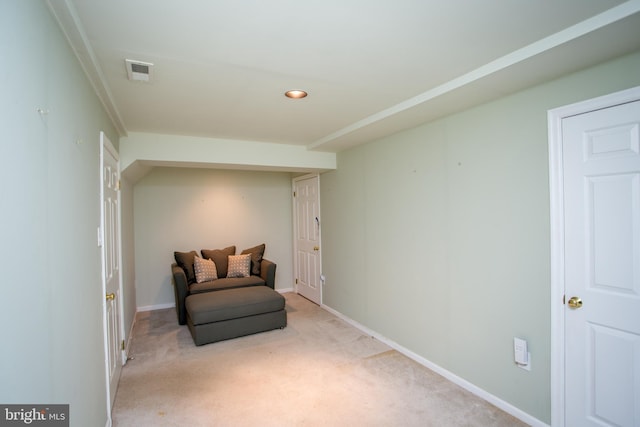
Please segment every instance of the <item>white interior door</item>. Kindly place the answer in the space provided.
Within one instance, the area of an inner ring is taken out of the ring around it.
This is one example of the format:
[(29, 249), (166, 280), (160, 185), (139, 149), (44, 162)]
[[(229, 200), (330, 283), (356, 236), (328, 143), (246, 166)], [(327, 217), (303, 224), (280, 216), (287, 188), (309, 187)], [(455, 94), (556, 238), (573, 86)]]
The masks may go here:
[(562, 120), (562, 149), (564, 176), (565, 282), (564, 334), (565, 374), (565, 426), (640, 426), (640, 100), (569, 117)]
[(317, 304), (321, 304), (321, 281), (320, 220), (319, 175), (305, 177), (294, 180), (294, 223), (296, 291), (303, 296)]
[(120, 269), (120, 234), (119, 177), (119, 168), (118, 155), (111, 143), (105, 135), (101, 132), (101, 199), (102, 203), (100, 237), (102, 249), (102, 262), (103, 284), (105, 299), (104, 311), (105, 321), (105, 343), (107, 366), (107, 380), (109, 391), (109, 410), (113, 407), (116, 392), (122, 366), (122, 348), (120, 319), (121, 314)]

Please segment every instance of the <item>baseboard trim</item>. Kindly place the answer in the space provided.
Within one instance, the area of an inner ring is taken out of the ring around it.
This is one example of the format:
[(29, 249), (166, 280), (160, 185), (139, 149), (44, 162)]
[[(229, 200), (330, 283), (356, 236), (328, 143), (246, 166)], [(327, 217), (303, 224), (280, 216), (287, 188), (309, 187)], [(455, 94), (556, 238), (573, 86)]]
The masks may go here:
[(157, 310), (170, 308), (174, 308), (175, 307), (175, 303), (163, 303), (165, 304), (161, 304), (145, 306), (137, 307), (136, 311), (139, 312), (143, 312)]
[(321, 304), (322, 308), (360, 330), (364, 333), (386, 344), (397, 351), (433, 371), (444, 377), (455, 384), (465, 389), (525, 423), (533, 427), (548, 427), (550, 426), (518, 408), (462, 378), (393, 341), (368, 328), (356, 321), (348, 317), (328, 306)]
[(294, 289), (292, 288), (284, 288), (282, 289), (275, 289), (277, 292), (282, 294), (285, 293), (289, 293), (294, 292)]

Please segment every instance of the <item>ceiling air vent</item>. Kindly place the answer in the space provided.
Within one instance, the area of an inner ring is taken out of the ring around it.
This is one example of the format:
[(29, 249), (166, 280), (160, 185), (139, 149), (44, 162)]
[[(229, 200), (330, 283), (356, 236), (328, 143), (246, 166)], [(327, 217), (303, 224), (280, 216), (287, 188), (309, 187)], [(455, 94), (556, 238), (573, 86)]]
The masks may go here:
[(128, 78), (129, 80), (133, 81), (150, 82), (151, 76), (151, 71), (154, 64), (135, 60), (126, 59), (125, 61)]

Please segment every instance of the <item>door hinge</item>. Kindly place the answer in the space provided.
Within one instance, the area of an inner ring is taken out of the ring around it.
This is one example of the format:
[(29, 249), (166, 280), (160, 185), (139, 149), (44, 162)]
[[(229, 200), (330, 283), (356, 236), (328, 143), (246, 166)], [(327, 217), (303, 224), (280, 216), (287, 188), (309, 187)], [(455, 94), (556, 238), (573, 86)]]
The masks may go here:
[(297, 197), (297, 194), (295, 190), (293, 193), (294, 198), (295, 197)]
[(122, 340), (121, 348), (124, 352), (125, 348), (125, 342), (126, 341)]
[(116, 183), (115, 188), (116, 191), (120, 191), (121, 187), (121, 182), (119, 178)]
[(298, 284), (298, 278), (295, 279), (295, 284)]
[(566, 295), (563, 295), (562, 302), (563, 306), (564, 305), (566, 304), (565, 297), (566, 299)]

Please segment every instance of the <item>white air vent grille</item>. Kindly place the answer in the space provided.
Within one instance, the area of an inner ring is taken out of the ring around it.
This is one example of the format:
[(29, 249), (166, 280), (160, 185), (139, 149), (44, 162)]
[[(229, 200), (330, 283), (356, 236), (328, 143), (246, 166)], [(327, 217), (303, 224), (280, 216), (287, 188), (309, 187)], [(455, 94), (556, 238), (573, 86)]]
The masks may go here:
[(129, 80), (133, 81), (150, 82), (151, 78), (153, 64), (151, 63), (141, 61), (126, 59), (125, 61), (128, 78)]

